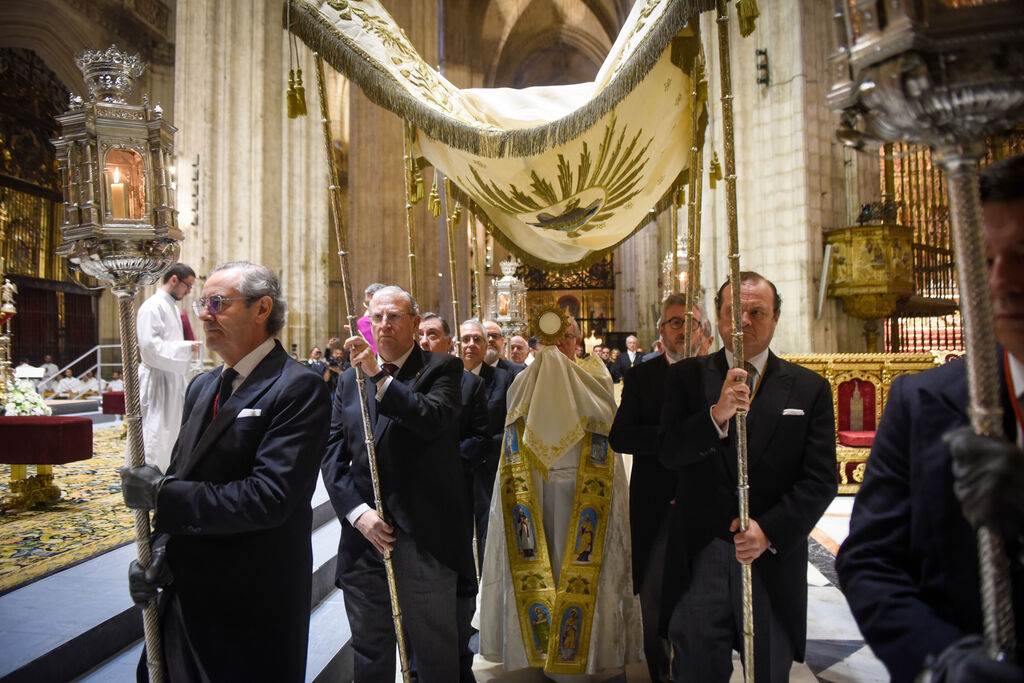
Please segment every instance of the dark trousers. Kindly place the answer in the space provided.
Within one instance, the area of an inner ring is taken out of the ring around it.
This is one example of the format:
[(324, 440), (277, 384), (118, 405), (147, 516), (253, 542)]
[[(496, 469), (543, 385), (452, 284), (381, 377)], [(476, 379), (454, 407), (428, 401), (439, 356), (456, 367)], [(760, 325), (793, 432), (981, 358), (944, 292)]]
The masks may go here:
[[(457, 623), (456, 572), (417, 547), (413, 538), (396, 529), (396, 540), (391, 556), (409, 655), (415, 657), (418, 680), (424, 683), (451, 683), (459, 680), (459, 662), (460, 648)], [(396, 641), (386, 575), (381, 555), (371, 547), (340, 578), (352, 634), (354, 657), (354, 679), (356, 683), (375, 683), (395, 680), (395, 651)]]
[[(669, 637), (674, 651), (673, 676), (676, 681), (728, 682), (732, 672), (732, 649), (743, 652), (742, 627), (742, 590), (740, 565), (735, 558), (735, 549), (732, 543), (716, 538), (698, 552), (693, 561), (692, 580), (674, 607), (669, 624)], [(794, 650), (790, 636), (776, 614), (758, 571), (753, 570), (754, 639), (754, 679), (759, 683), (787, 683), (794, 658)]]
[(483, 561), (490, 507), (499, 458), (495, 456), (493, 460), (489, 459), (476, 468), (473, 474), (472, 497), (477, 539), (477, 549), (479, 561), (481, 565)]
[(663, 585), (665, 554), (669, 525), (667, 519), (660, 526), (648, 555), (648, 560), (639, 590), (639, 595), (643, 624), (643, 646), (650, 677), (653, 683), (671, 683), (671, 643), (659, 633), (659, 626), (662, 610), (661, 604)]

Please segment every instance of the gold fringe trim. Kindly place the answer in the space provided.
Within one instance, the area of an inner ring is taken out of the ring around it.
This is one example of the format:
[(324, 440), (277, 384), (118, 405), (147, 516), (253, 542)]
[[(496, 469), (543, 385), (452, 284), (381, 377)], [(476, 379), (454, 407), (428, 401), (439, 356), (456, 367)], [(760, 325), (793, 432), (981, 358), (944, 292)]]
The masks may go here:
[(658, 26), (649, 33), (612, 80), (594, 99), (565, 117), (541, 126), (511, 130), (483, 130), (444, 114), (412, 97), (390, 74), (378, 68), (359, 46), (341, 33), (307, 0), (286, 0), (292, 9), (291, 26), (285, 25), (311, 49), (321, 54), (328, 63), (360, 87), (370, 100), (409, 121), (430, 137), (454, 148), (489, 158), (534, 156), (575, 139), (607, 114), (644, 79), (670, 42), (697, 13), (714, 9), (714, 0), (671, 0)]

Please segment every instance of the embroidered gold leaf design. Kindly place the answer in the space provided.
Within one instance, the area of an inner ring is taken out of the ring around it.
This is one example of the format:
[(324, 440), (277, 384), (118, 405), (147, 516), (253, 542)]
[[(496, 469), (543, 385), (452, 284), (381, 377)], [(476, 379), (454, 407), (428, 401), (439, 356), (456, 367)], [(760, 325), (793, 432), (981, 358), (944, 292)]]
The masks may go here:
[(589, 595), (591, 592), (591, 582), (585, 577), (581, 575), (573, 575), (568, 579), (565, 592), (573, 594), (584, 594)]
[(503, 483), (504, 491), (508, 494), (513, 495), (523, 493), (529, 493), (530, 488), (526, 478), (519, 476), (508, 477)]
[(587, 494), (603, 497), (607, 496), (607, 490), (604, 482), (594, 479), (586, 479), (583, 484), (583, 492)]
[(619, 129), (617, 118), (613, 113), (605, 127), (602, 140), (598, 147), (596, 161), (592, 159), (591, 150), (586, 142), (582, 143), (575, 169), (564, 154), (559, 154), (553, 181), (535, 169), (530, 172), (531, 182), (527, 190), (511, 184), (504, 189), (495, 182), (485, 180), (474, 167), (470, 168), (473, 178), (458, 177), (457, 183), (483, 202), (500, 211), (539, 228), (564, 232), (570, 239), (600, 227), (640, 192), (640, 180), (648, 159), (646, 153), (654, 137), (648, 137), (642, 143), (643, 129), (630, 136), (626, 125)]
[(520, 590), (526, 591), (539, 590), (543, 590), (548, 588), (548, 586), (544, 576), (535, 572), (529, 572), (520, 577)]
[(340, 12), (343, 20), (351, 21), (353, 15), (358, 19), (363, 30), (377, 37), (381, 45), (390, 52), (390, 60), (398, 69), (399, 74), (412, 86), (418, 97), (430, 102), (449, 114), (454, 114), (449, 97), (449, 85), (442, 81), (434, 70), (424, 63), (402, 29), (393, 25), (387, 18), (375, 14), (364, 8), (354, 6), (345, 0), (328, 0), (329, 5)]

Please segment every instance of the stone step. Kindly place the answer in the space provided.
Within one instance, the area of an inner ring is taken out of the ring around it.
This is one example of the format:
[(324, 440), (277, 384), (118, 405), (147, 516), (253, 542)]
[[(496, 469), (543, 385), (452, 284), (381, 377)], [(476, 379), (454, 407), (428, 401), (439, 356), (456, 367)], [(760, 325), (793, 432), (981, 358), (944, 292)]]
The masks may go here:
[[(311, 612), (309, 640), (307, 652), (306, 683), (325, 683), (352, 679), (352, 659), (351, 636), (340, 590), (335, 589)], [(144, 642), (140, 639), (81, 677), (74, 679), (74, 683), (130, 683), (136, 680), (136, 673)]]
[[(142, 618), (128, 596), (127, 569), (136, 552), (133, 542), (0, 596), (0, 682), (5, 683), (72, 680), (123, 658), (122, 666), (131, 658), (129, 652), (142, 637)], [(312, 501), (314, 507), (313, 558), (313, 607), (321, 608), (332, 594), (340, 526), (320, 480)]]

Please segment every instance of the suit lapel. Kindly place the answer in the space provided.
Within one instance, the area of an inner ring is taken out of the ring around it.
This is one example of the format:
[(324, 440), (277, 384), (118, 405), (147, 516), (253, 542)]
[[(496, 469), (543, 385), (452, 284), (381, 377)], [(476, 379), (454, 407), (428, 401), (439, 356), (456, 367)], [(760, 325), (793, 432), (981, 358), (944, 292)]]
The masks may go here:
[[(413, 390), (417, 386), (424, 364), (424, 353), (418, 346), (414, 345), (412, 351), (392, 381), (401, 383), (410, 386)], [(377, 414), (376, 407), (376, 387), (369, 396), (370, 404), (373, 408), (371, 412), (374, 428), (374, 442), (379, 442), (392, 421), (388, 416)]]
[(781, 419), (782, 411), (787, 405), (792, 388), (794, 378), (777, 357), (770, 350), (765, 370), (747, 418), (748, 444), (748, 458), (750, 463), (755, 462), (765, 451)]
[[(244, 408), (253, 404), (262, 396), (279, 377), (281, 368), (287, 357), (279, 343), (275, 343), (274, 349), (262, 360), (218, 411), (216, 415), (199, 437), (198, 441), (192, 451), (187, 467), (179, 467), (179, 476), (186, 478), (210, 448), (217, 440), (235, 421), (239, 412)], [(215, 396), (221, 373), (217, 374), (218, 382), (213, 382), (213, 393)], [(211, 399), (207, 408), (211, 413), (213, 403)]]
[(168, 470), (168, 474), (178, 475), (191, 470), (194, 461), (197, 445), (209, 421), (208, 416), (211, 414), (219, 383), (223, 366), (215, 371), (209, 372), (204, 379), (205, 384), (195, 402), (188, 419), (184, 423), (177, 439), (177, 452)]

